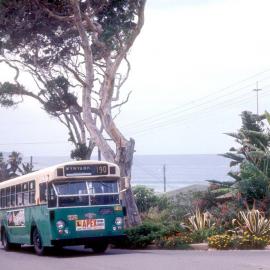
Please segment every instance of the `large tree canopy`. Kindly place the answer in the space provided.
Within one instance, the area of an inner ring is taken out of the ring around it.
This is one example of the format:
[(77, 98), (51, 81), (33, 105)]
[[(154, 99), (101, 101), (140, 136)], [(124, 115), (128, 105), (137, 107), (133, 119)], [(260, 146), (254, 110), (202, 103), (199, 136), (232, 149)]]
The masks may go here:
[[(0, 84), (0, 105), (7, 107), (13, 106), (22, 101), (25, 95), (38, 101), (49, 114), (59, 119), (67, 128), (69, 132), (69, 140), (74, 143), (76, 149), (72, 152), (73, 157), (85, 158), (90, 156), (93, 148), (97, 146), (101, 151), (105, 159), (117, 163), (120, 167), (122, 176), (130, 178), (134, 147), (134, 139), (126, 139), (117, 127), (114, 120), (121, 106), (128, 101), (129, 92), (124, 97), (120, 94), (120, 90), (128, 77), (130, 69), (127, 54), (141, 30), (144, 20), (144, 14), (145, 0), (1, 0), (0, 5), (0, 60), (15, 71), (14, 81)], [(126, 193), (126, 201), (130, 223), (135, 224), (140, 221), (130, 188)], [(28, 89), (21, 83), (20, 76), (22, 70), (31, 74), (36, 85), (33, 89)], [(114, 145), (110, 144), (105, 137), (110, 137)]]

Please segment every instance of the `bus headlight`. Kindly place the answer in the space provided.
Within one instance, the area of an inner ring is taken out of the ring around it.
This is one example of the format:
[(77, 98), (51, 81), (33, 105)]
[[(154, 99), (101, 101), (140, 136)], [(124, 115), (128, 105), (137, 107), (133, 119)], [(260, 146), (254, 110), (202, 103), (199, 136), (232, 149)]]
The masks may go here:
[(123, 220), (122, 217), (117, 217), (115, 220), (115, 224), (118, 226), (122, 225), (123, 224)]
[(58, 230), (63, 230), (64, 229), (66, 224), (65, 223), (63, 220), (60, 220), (56, 222), (56, 226)]

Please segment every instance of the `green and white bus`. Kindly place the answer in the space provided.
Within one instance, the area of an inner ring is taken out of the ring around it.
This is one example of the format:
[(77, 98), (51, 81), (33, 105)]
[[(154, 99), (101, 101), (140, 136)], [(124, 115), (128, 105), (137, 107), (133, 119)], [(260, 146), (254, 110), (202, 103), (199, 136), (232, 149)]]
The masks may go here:
[(44, 169), (0, 183), (0, 217), (1, 241), (4, 249), (8, 250), (12, 248), (19, 247), (24, 244), (33, 245), (35, 250), (38, 255), (42, 255), (47, 247), (60, 247), (72, 245), (81, 245), (92, 248), (94, 252), (100, 253), (105, 251), (108, 245), (124, 238), (124, 221), (125, 209), (121, 204), (121, 194), (119, 186), (120, 174), (119, 167), (114, 164), (102, 161), (73, 161)]

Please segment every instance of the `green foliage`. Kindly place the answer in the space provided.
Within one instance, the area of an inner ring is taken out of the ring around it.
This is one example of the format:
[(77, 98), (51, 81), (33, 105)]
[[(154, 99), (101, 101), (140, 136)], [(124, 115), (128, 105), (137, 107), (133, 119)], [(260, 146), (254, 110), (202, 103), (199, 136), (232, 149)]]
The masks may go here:
[(158, 207), (151, 207), (148, 212), (141, 213), (141, 216), (143, 220), (148, 221), (160, 223), (165, 222), (170, 222), (174, 220), (172, 214), (171, 208), (165, 209), (160, 211)]
[(19, 101), (15, 101), (14, 97), (20, 97), (22, 93), (23, 90), (24, 92), (24, 87), (18, 84), (14, 84), (7, 82), (3, 82), (5, 83), (0, 83), (0, 105), (3, 107), (11, 107), (15, 106), (18, 102)]
[(207, 183), (208, 181), (211, 185), (210, 188), (211, 190), (211, 186), (215, 186), (219, 188), (229, 188), (234, 185), (234, 182), (232, 181), (225, 181), (211, 180), (207, 180)]
[(270, 154), (269, 150), (270, 142), (270, 129), (264, 121), (264, 119), (269, 119), (269, 115), (267, 112), (261, 116), (245, 111), (241, 114), (242, 120), (242, 128), (236, 133), (227, 134), (237, 139), (235, 140), (241, 146), (237, 149), (231, 148), (229, 153), (224, 154), (225, 157), (232, 159), (231, 166), (235, 166), (238, 165), (238, 170), (231, 172), (228, 174), (233, 177), (237, 183), (236, 187), (244, 200), (251, 204), (256, 200), (261, 201), (269, 197), (270, 173)]
[(241, 249), (262, 249), (266, 247), (268, 245), (269, 241), (269, 237), (267, 236), (257, 236), (253, 234), (245, 233), (244, 233), (242, 237), (237, 237), (235, 243), (236, 241), (236, 248)]
[(221, 250), (233, 248), (235, 246), (234, 243), (234, 238), (231, 236), (227, 234), (223, 234), (221, 235), (215, 235), (208, 238), (208, 245), (210, 248), (221, 249)]
[(79, 160), (84, 160), (88, 158), (89, 155), (90, 157), (89, 151), (93, 152), (91, 150), (91, 149), (84, 144), (77, 144), (75, 149), (71, 151), (71, 155), (70, 155), (72, 159)]
[(263, 200), (267, 197), (269, 196), (269, 180), (267, 176), (267, 175), (254, 164), (248, 161), (246, 161), (241, 164), (241, 169), (240, 174), (241, 180), (237, 184), (238, 189), (243, 198), (250, 204), (251, 204), (256, 200), (262, 201)]
[[(1, 39), (0, 46), (1, 51), (13, 53), (17, 53), (19, 57), (29, 64), (45, 68), (49, 68), (53, 65), (57, 65), (62, 61), (73, 56), (78, 51), (79, 38), (79, 34), (70, 20), (59, 20), (46, 12), (46, 9), (64, 18), (73, 16), (73, 9), (70, 1), (63, 0), (43, 1), (21, 0), (10, 0), (1, 5), (0, 12), (0, 35)], [(129, 39), (137, 24), (136, 16), (140, 10), (144, 5), (144, 1), (140, 0), (131, 0), (121, 1), (117, 0), (105, 1), (97, 1), (88, 0), (84, 1), (79, 1), (81, 11), (86, 18), (90, 13), (85, 13), (88, 4), (91, 8), (91, 13), (95, 16), (88, 18), (100, 24), (99, 34), (95, 37), (99, 40), (93, 38), (92, 45), (93, 56), (97, 61), (105, 58), (112, 52), (117, 52), (130, 41)], [(85, 27), (90, 37), (93, 31), (91, 27)], [(39, 49), (39, 58), (35, 53), (35, 48)]]
[(150, 221), (144, 221), (143, 224), (132, 228), (128, 228), (125, 232), (127, 236), (125, 240), (120, 243), (117, 243), (117, 246), (123, 248), (129, 248), (133, 249), (140, 248), (138, 249), (145, 248), (150, 244), (154, 244), (160, 247), (164, 247), (165, 243), (168, 239), (177, 238), (181, 237), (181, 239), (175, 239), (180, 245), (180, 242), (185, 245), (191, 241), (192, 241), (185, 229), (178, 223), (171, 222), (163, 223), (156, 222)]
[(46, 91), (43, 92), (44, 96), (46, 96), (46, 101), (44, 104), (44, 108), (49, 114), (54, 115), (58, 112), (62, 112), (64, 111), (72, 106), (77, 106), (77, 99), (73, 93), (69, 92), (69, 86), (70, 86), (68, 81), (65, 77), (61, 76), (59, 76), (54, 79), (48, 81), (46, 85), (47, 87)]
[(138, 185), (133, 188), (133, 192), (134, 196), (139, 212), (142, 213), (149, 211), (149, 210), (151, 207), (155, 207), (157, 205), (157, 201), (158, 197), (155, 194), (153, 189), (143, 186)]
[(191, 232), (189, 235), (190, 239), (192, 239), (192, 243), (199, 243), (206, 242), (208, 238), (209, 237), (213, 235), (217, 234), (217, 231), (215, 227), (214, 226), (210, 228), (207, 228)]
[(246, 211), (240, 211), (235, 219), (232, 220), (233, 229), (229, 230), (225, 233), (217, 235), (212, 236), (208, 238), (208, 245), (213, 248), (220, 249), (236, 248), (237, 249), (259, 249), (263, 248), (267, 245), (269, 241), (270, 231), (270, 220), (266, 219), (264, 213), (254, 208)]
[(162, 225), (153, 223), (146, 222), (141, 225), (131, 228), (126, 229), (126, 234), (127, 236), (125, 240), (121, 243), (121, 247), (134, 249), (139, 248), (145, 248), (149, 245), (153, 243), (154, 240), (158, 238), (164, 233), (163, 231), (163, 227)]
[(7, 160), (4, 159), (3, 153), (0, 152), (0, 182), (3, 181), (22, 175), (32, 172), (33, 168), (32, 164), (28, 163), (23, 163), (22, 161), (22, 157), (20, 153), (14, 151), (9, 154), (9, 155)]
[(243, 179), (243, 180), (239, 182), (238, 187), (239, 191), (245, 200), (250, 204), (251, 204), (255, 201), (253, 200), (257, 200), (261, 201), (267, 197), (269, 197), (269, 184), (268, 180), (264, 179), (249, 178), (247, 179)]
[(167, 237), (162, 237), (162, 238), (157, 240), (156, 243), (156, 244), (159, 248), (168, 249), (187, 249), (189, 248), (189, 244), (191, 244), (193, 240), (192, 239), (187, 233), (178, 233), (178, 234)]
[(229, 230), (233, 229), (233, 226), (231, 221), (237, 217), (239, 210), (243, 210), (243, 203), (238, 200), (234, 199), (226, 202), (220, 203), (217, 206), (213, 207), (209, 210), (213, 216), (216, 224), (215, 226), (216, 230), (220, 232), (221, 233), (225, 231), (225, 230)]
[(262, 249), (266, 247), (270, 239), (266, 236), (260, 237), (246, 233), (242, 236), (235, 235), (229, 234), (215, 235), (208, 238), (208, 247), (222, 250), (227, 249)]
[(154, 189), (149, 188), (141, 185), (138, 185), (133, 188), (133, 192), (136, 204), (140, 213), (144, 213), (148, 212), (151, 208), (156, 208), (160, 211), (166, 209), (170, 206), (170, 202), (167, 198), (163, 196), (159, 196), (155, 194)]
[(193, 212), (191, 216), (189, 216), (186, 222), (181, 224), (183, 227), (189, 230), (191, 239), (193, 243), (197, 243), (204, 242), (209, 236), (214, 234), (215, 232), (215, 225), (213, 217), (209, 212), (203, 212), (197, 207), (194, 213)]
[(203, 230), (212, 228), (214, 225), (212, 215), (208, 212), (200, 212), (202, 211), (198, 208), (196, 208), (195, 212), (189, 217), (188, 218), (188, 224), (184, 225), (192, 232), (194, 232), (203, 231)]
[(246, 232), (250, 235), (253, 235), (258, 237), (262, 237), (270, 234), (270, 220), (266, 219), (264, 214), (258, 210), (254, 208), (253, 209), (249, 209), (246, 211), (240, 211), (238, 217), (232, 221), (234, 225), (235, 225), (239, 226), (237, 227), (238, 231), (240, 228), (240, 232)]
[[(146, 0), (127, 0), (123, 1), (115, 0), (80, 0), (76, 1), (64, 0), (44, 0), (40, 1), (26, 0), (1, 0), (0, 5), (0, 60), (15, 72), (14, 83), (6, 82), (0, 84), (0, 106), (11, 107), (23, 101), (24, 96), (30, 97), (38, 101), (47, 113), (57, 118), (68, 130), (70, 136), (69, 140), (76, 146), (72, 154), (76, 158), (82, 158), (84, 149), (78, 148), (76, 144), (85, 142), (87, 137), (99, 144), (101, 140), (97, 139), (97, 134), (102, 137), (104, 132), (110, 134), (109, 130), (115, 114), (110, 111), (119, 107), (115, 94), (105, 95), (109, 87), (113, 91), (123, 85), (128, 76), (130, 65), (127, 59), (127, 55), (143, 25), (144, 19), (144, 9)], [(32, 89), (27, 89), (19, 84), (17, 80), (21, 71), (26, 72), (32, 76), (37, 86)], [(115, 150), (108, 143), (106, 147), (112, 148), (108, 152), (113, 160)], [(122, 61), (127, 69), (120, 69), (127, 74), (120, 76), (119, 71)], [(116, 144), (125, 139), (120, 135), (121, 139), (113, 137)], [(89, 125), (85, 124), (85, 116), (90, 114), (92, 115), (88, 119)], [(90, 96), (85, 94), (86, 88)], [(110, 110), (104, 109), (107, 105)], [(101, 151), (105, 150), (99, 145)], [(96, 129), (101, 129), (100, 134)], [(116, 147), (116, 152), (121, 148)], [(97, 117), (102, 119), (96, 121)]]

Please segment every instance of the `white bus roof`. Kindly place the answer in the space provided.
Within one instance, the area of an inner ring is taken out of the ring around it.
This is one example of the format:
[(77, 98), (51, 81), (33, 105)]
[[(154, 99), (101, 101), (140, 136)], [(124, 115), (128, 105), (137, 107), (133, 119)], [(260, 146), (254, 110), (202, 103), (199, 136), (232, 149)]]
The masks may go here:
[[(71, 165), (80, 165), (105, 164), (109, 166), (116, 167), (116, 172), (113, 176), (119, 176), (120, 173), (119, 168), (116, 164), (105, 161), (89, 160), (82, 160), (80, 161), (71, 161), (59, 164), (35, 171), (28, 174), (16, 177), (6, 181), (0, 182), (0, 189), (3, 188), (22, 183), (22, 182), (27, 181), (36, 180), (36, 178), (40, 178), (44, 177), (44, 181), (41, 182), (43, 182), (54, 179), (56, 174), (56, 170), (59, 168), (64, 168), (64, 166)], [(92, 177), (104, 177), (105, 175), (96, 175)]]

